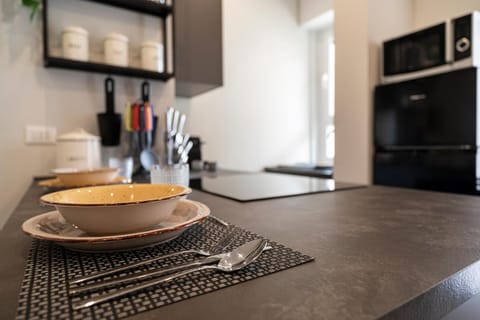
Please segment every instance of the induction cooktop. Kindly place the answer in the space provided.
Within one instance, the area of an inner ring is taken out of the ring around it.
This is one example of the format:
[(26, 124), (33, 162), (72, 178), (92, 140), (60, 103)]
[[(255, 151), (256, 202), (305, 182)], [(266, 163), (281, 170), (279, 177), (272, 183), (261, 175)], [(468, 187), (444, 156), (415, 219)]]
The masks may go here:
[(275, 173), (263, 173), (247, 173), (227, 175), (222, 175), (215, 177), (204, 176), (190, 181), (190, 187), (202, 191), (235, 200), (243, 202), (301, 195), (350, 189), (354, 188), (363, 187), (360, 185), (338, 182), (332, 179), (326, 179)]

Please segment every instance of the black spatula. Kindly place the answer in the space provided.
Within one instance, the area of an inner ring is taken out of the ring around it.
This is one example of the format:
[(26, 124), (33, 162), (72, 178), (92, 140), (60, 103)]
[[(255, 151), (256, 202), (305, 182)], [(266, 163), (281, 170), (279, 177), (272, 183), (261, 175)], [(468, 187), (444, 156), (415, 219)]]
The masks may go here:
[(101, 113), (97, 114), (97, 118), (98, 122), (102, 145), (107, 146), (116, 146), (120, 144), (120, 134), (121, 130), (122, 118), (121, 114), (115, 113), (114, 100), (114, 80), (110, 77), (105, 78), (106, 109), (106, 113)]

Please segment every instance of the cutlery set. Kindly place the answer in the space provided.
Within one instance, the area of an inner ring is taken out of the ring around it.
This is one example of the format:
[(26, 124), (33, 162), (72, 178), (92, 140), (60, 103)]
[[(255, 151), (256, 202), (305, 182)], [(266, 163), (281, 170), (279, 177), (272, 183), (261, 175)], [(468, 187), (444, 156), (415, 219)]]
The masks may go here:
[[(162, 284), (191, 273), (203, 270), (212, 269), (224, 272), (233, 272), (241, 269), (254, 261), (266, 250), (271, 249), (266, 239), (257, 239), (247, 242), (240, 246), (229, 252), (224, 252), (227, 247), (233, 242), (241, 230), (229, 225), (225, 234), (219, 241), (207, 250), (200, 250), (192, 249), (173, 253), (114, 268), (85, 276), (72, 279), (68, 282), (70, 286), (69, 295), (78, 295), (97, 290), (124, 284), (135, 281), (139, 283), (103, 294), (97, 295), (73, 304), (73, 309), (76, 310), (91, 306), (157, 285)], [(194, 261), (174, 266), (147, 271), (134, 273), (133, 275), (120, 277), (101, 281), (90, 284), (80, 285), (84, 282), (134, 268), (160, 260), (183, 254), (197, 254), (205, 257)], [(148, 279), (150, 279), (142, 282), (138, 281)]]
[(184, 134), (184, 127), (186, 120), (186, 115), (181, 113), (177, 110), (171, 107), (166, 111), (166, 127), (165, 142), (167, 153), (167, 164), (171, 165), (174, 164), (183, 164), (188, 162), (188, 155), (194, 143), (190, 140), (190, 135), (187, 133)]
[(205, 256), (210, 256), (221, 253), (227, 247), (231, 244), (240, 231), (238, 228), (234, 228), (229, 226), (225, 236), (223, 237), (215, 244), (208, 250), (201, 250), (191, 249), (172, 253), (137, 262), (114, 268), (104, 271), (91, 274), (73, 279), (70, 282), (70, 284), (76, 284), (108, 275), (122, 271), (137, 267), (157, 261), (176, 256), (186, 254), (195, 254)]

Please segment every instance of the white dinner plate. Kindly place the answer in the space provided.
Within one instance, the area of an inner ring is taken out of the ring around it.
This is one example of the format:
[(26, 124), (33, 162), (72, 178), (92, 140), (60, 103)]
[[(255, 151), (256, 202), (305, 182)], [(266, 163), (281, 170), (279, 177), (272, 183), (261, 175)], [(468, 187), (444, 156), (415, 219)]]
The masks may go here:
[(33, 238), (52, 241), (60, 245), (73, 250), (82, 251), (118, 251), (136, 249), (154, 245), (172, 240), (180, 235), (191, 226), (206, 218), (210, 213), (210, 209), (202, 203), (190, 200), (182, 199), (178, 201), (176, 209), (169, 215), (167, 220), (153, 227), (151, 227), (140, 232), (103, 236), (91, 236), (65, 220), (58, 211), (52, 211), (32, 217), (23, 223), (22, 230)]

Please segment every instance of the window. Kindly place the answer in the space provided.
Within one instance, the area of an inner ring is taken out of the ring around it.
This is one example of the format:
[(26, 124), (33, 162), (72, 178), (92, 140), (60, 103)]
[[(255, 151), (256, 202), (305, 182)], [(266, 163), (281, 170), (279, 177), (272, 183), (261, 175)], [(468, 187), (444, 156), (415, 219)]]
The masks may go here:
[(312, 113), (311, 122), (312, 162), (320, 166), (332, 166), (335, 152), (335, 129), (334, 125), (335, 103), (334, 98), (335, 94), (335, 77), (334, 73), (335, 67), (335, 48), (333, 38), (333, 18), (332, 22), (315, 29), (310, 29), (310, 57), (309, 61), (310, 65), (311, 115)]

